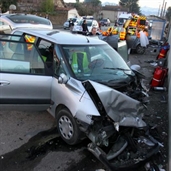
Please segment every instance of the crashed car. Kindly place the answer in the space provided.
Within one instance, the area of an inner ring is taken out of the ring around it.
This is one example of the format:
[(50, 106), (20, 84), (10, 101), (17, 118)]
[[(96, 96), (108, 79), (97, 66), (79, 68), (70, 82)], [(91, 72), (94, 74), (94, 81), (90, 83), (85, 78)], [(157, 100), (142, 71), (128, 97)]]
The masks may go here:
[(10, 35), (2, 35), (0, 39), (0, 106), (0, 110), (46, 110), (56, 118), (57, 128), (58, 132), (63, 140), (70, 145), (78, 144), (82, 139), (88, 138), (92, 141), (88, 145), (88, 150), (94, 154), (104, 165), (112, 170), (117, 170), (137, 167), (159, 151), (159, 143), (150, 133), (150, 128), (143, 119), (142, 111), (145, 103), (144, 96), (146, 94), (141, 85), (142, 76), (135, 68), (131, 69), (120, 55), (109, 45), (103, 41), (89, 37), (63, 32), (57, 30), (39, 29), (17, 29)]

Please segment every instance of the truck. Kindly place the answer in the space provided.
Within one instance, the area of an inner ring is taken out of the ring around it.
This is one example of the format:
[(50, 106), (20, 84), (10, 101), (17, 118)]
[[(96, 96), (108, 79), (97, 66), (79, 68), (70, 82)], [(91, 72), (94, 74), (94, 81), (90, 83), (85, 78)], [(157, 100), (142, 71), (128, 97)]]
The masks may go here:
[(145, 29), (146, 25), (146, 18), (145, 16), (141, 16), (129, 14), (121, 14), (120, 17), (124, 17), (124, 16), (128, 18), (120, 18), (120, 21), (123, 19), (124, 23), (123, 22), (123, 26), (110, 27), (106, 30), (108, 31), (101, 31), (102, 35), (101, 39), (104, 40), (110, 44), (113, 48), (117, 50), (118, 48), (118, 42), (120, 41), (124, 41), (124, 39), (127, 43), (127, 44), (129, 51), (134, 51), (138, 54), (142, 54), (145, 52), (146, 48), (146, 46), (141, 46), (140, 36), (139, 31)]

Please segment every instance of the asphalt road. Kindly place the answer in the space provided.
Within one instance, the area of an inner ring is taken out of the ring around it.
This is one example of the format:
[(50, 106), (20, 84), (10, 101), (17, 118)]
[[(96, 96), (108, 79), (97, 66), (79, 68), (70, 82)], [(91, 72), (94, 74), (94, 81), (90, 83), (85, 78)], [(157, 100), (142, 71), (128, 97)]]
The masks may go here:
[[(76, 146), (70, 146), (64, 143), (59, 136), (56, 129), (55, 125), (55, 121), (49, 113), (45, 112), (36, 112), (14, 111), (10, 112), (0, 111), (0, 171), (32, 171), (52, 171), (56, 170), (61, 171), (90, 170), (88, 171), (104, 168), (104, 167), (92, 154), (88, 152), (86, 148), (89, 141), (87, 140)], [(87, 169), (89, 167), (92, 169)]]
[[(107, 170), (86, 148), (90, 140), (85, 140), (80, 144), (76, 146), (70, 146), (64, 143), (59, 136), (56, 130), (55, 123), (55, 119), (49, 114), (46, 111), (42, 112), (11, 111), (13, 112), (0, 111), (0, 170), (3, 171), (72, 171), (97, 171), (98, 169), (102, 169)], [(163, 168), (167, 168), (167, 130), (168, 122), (167, 113), (167, 92), (158, 92), (150, 91), (150, 96), (151, 102), (148, 108), (147, 112), (144, 113), (144, 117), (149, 123), (157, 126), (161, 137), (161, 142), (164, 146), (161, 150), (161, 156), (162, 156), (160, 160), (156, 159), (157, 164), (158, 164)], [(152, 53), (150, 48), (144, 55), (131, 54), (130, 57), (131, 64), (138, 64), (142, 67), (142, 71), (147, 77), (150, 81), (155, 67), (145, 61), (151, 60), (155, 60), (157, 53)], [(136, 171), (141, 171), (145, 168), (143, 167)]]

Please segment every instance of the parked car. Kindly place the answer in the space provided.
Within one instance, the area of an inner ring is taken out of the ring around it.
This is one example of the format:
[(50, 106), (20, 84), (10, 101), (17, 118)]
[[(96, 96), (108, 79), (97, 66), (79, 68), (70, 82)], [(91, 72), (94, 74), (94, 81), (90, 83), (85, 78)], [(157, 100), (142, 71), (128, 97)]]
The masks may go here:
[(151, 30), (153, 25), (153, 20), (150, 20), (148, 25), (148, 29)]
[(164, 31), (167, 36), (169, 29), (170, 26), (168, 21), (165, 25)]
[(110, 22), (111, 23), (109, 19), (107, 18), (105, 18), (100, 21), (101, 26), (110, 26)]
[(21, 28), (14, 30), (11, 36), (2, 37), (0, 47), (0, 110), (46, 110), (55, 117), (57, 125), (58, 132), (63, 140), (67, 143), (71, 145), (79, 143), (83, 138), (88, 137), (91, 142), (87, 148), (101, 161), (107, 161), (107, 165), (114, 170), (133, 168), (136, 165), (147, 160), (159, 150), (159, 143), (149, 135), (148, 125), (143, 121), (140, 109), (142, 106), (139, 100), (145, 93), (141, 89), (139, 77), (136, 77), (139, 73), (129, 68), (121, 56), (109, 45), (104, 41), (97, 39), (76, 34), (62, 32), (58, 30)]
[[(99, 29), (99, 25), (97, 21), (98, 20), (90, 19), (86, 19), (87, 25), (89, 31), (90, 33), (93, 27), (97, 28), (98, 31)], [(84, 20), (85, 19), (83, 19), (79, 21), (78, 24), (73, 27), (73, 32), (82, 33), (82, 24)]]
[(150, 24), (151, 26), (151, 22), (148, 20), (146, 20), (145, 25), (145, 29), (149, 30), (148, 29), (150, 30), (151, 28)]
[(11, 33), (11, 31), (17, 28), (47, 28), (52, 29), (53, 27), (53, 26), (50, 20), (45, 18), (34, 15), (28, 14), (1, 14), (0, 17), (0, 32), (6, 33)]
[(69, 18), (68, 20), (64, 22), (63, 27), (65, 29), (69, 29), (69, 23), (70, 19), (71, 19), (74, 24), (76, 25), (79, 21), (79, 19), (78, 18)]

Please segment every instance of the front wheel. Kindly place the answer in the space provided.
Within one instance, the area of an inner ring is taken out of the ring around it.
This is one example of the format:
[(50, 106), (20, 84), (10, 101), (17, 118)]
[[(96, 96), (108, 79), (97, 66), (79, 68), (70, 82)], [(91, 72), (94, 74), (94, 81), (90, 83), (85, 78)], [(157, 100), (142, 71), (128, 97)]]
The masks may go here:
[(137, 45), (136, 50), (137, 54), (144, 54), (146, 49), (147, 48), (140, 46), (142, 45)]
[(57, 129), (61, 137), (67, 144), (72, 145), (77, 144), (80, 140), (80, 136), (81, 132), (76, 122), (76, 121), (72, 115), (69, 111), (70, 110), (65, 109), (61, 109), (63, 110), (58, 111), (56, 117), (57, 125)]

